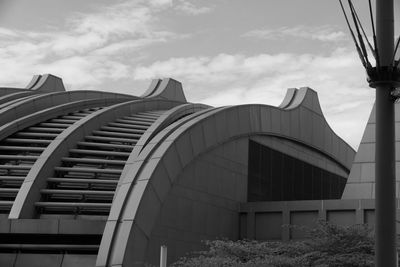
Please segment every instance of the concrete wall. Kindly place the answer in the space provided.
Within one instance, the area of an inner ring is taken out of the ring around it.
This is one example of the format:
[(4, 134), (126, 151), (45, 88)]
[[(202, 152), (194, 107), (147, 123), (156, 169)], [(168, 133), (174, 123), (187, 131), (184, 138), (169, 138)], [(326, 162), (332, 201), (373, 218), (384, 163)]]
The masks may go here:
[[(310, 163), (341, 175), (347, 176), (345, 170), (337, 164), (313, 150), (302, 145), (273, 136), (255, 136), (241, 138), (224, 144), (202, 155), (185, 167), (168, 195), (149, 240), (146, 259), (158, 259), (161, 245), (167, 245), (169, 249), (168, 257), (171, 262), (191, 251), (198, 251), (204, 249), (199, 240), (212, 240), (218, 238), (226, 238), (234, 240), (242, 237), (243, 230), (238, 231), (243, 220), (243, 214), (238, 212), (239, 204), (247, 201), (248, 144), (250, 139), (254, 140)], [(282, 239), (281, 225), (288, 222), (286, 217), (278, 210), (271, 212), (261, 212), (255, 214), (255, 235), (261, 239)], [(299, 212), (292, 215), (294, 221), (303, 224), (303, 216), (311, 226), (319, 212), (309, 214)]]
[[(304, 201), (270, 202), (242, 203), (239, 208), (240, 212), (240, 225), (239, 230), (241, 238), (261, 240), (282, 240), (284, 241), (296, 239), (301, 239), (305, 237), (306, 232), (298, 228), (281, 227), (284, 225), (293, 225), (304, 226), (312, 228), (318, 219), (325, 220), (332, 223), (344, 226), (348, 226), (356, 224), (367, 224), (373, 227), (375, 218), (374, 211), (375, 209), (374, 200), (358, 199), (350, 200), (322, 200)], [(400, 217), (399, 200), (398, 198), (397, 208), (397, 217)], [(397, 226), (397, 232), (400, 232), (399, 223)]]
[[(358, 151), (355, 157), (343, 196), (344, 199), (366, 199), (375, 198), (375, 128), (376, 124), (375, 117), (375, 105), (372, 110), (361, 141)], [(400, 185), (400, 105), (396, 103), (395, 110), (396, 152), (396, 196), (400, 198), (400, 193), (399, 189)]]
[[(247, 181), (248, 139), (257, 136), (276, 136), (300, 144), (296, 149), (302, 152), (298, 156), (307, 158), (314, 163), (319, 154), (330, 160), (320, 162), (325, 168), (330, 161), (336, 163), (330, 167), (341, 167), (336, 172), (349, 171), (355, 151), (334, 133), (326, 122), (320, 108), (316, 92), (307, 88), (302, 88), (289, 96), (288, 104), (282, 109), (263, 105), (247, 105), (212, 109), (190, 115), (170, 125), (154, 137), (138, 156), (127, 171), (123, 182), (115, 197), (100, 246), (96, 266), (141, 266), (146, 262), (157, 265), (160, 245), (165, 243), (169, 248), (169, 260), (174, 261), (188, 251), (201, 249), (201, 240), (219, 237), (238, 238), (239, 220), (238, 206), (247, 200)], [(279, 217), (276, 213), (272, 219), (267, 216), (264, 221), (272, 220), (277, 224), (281, 223)], [(306, 152), (301, 151), (301, 147), (310, 147)], [(316, 155), (307, 151), (319, 151)], [(281, 141), (280, 146), (288, 145)]]
[(242, 138), (225, 144), (202, 155), (187, 166), (179, 176), (176, 183), (167, 197), (150, 238), (146, 259), (158, 259), (161, 244), (167, 245), (169, 249), (168, 259), (172, 261), (191, 251), (198, 251), (204, 248), (198, 240), (210, 240), (220, 237), (224, 237), (235, 240), (239, 238), (238, 231), (239, 225), (238, 204), (247, 200), (247, 156), (248, 138)]

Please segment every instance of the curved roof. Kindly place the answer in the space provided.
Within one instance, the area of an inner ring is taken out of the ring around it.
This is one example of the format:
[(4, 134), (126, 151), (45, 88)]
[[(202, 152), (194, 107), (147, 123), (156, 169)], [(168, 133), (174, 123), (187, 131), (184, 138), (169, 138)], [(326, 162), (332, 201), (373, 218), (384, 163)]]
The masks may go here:
[[(174, 198), (188, 198), (187, 203), (207, 203), (204, 213), (217, 207), (220, 220), (231, 227), (227, 234), (234, 235), (237, 212), (237, 204), (246, 201), (248, 148), (246, 144), (254, 137), (279, 139), (293, 144), (299, 149), (315, 156), (323, 166), (341, 173), (349, 173), (355, 152), (339, 137), (330, 128), (323, 115), (316, 92), (309, 88), (289, 89), (280, 107), (264, 105), (245, 105), (214, 108), (206, 105), (187, 103), (181, 83), (172, 79), (154, 80), (145, 94), (140, 97), (121, 94), (92, 91), (76, 91), (66, 92), (60, 78), (52, 75), (37, 75), (25, 89), (0, 88), (0, 186), (0, 211), (13, 220), (34, 219), (39, 225), (46, 219), (85, 221), (91, 217), (91, 223), (100, 222), (105, 223), (97, 259), (96, 266), (130, 266), (134, 263), (142, 264), (155, 258), (153, 249), (163, 240), (168, 240), (168, 234), (161, 231), (166, 213), (176, 214), (176, 218), (184, 220), (178, 208), (171, 208)], [(203, 234), (192, 228), (177, 230), (170, 236), (189, 234), (191, 242), (198, 242), (202, 235), (226, 230), (217, 229), (212, 222)], [(198, 181), (193, 180), (196, 172), (209, 172), (203, 179), (209, 180), (208, 190)], [(182, 253), (179, 249), (172, 248), (172, 253)], [(216, 150), (221, 156), (215, 157)]]
[[(289, 91), (284, 101), (285, 105), (281, 108), (263, 105), (248, 105), (219, 108), (211, 108), (191, 115), (168, 126), (157, 135), (150, 144), (143, 149), (138, 158), (120, 178), (122, 185), (117, 193), (115, 203), (112, 207), (100, 248), (97, 266), (127, 265), (131, 262), (139, 262), (144, 263), (151, 260), (145, 250), (141, 250), (132, 252), (132, 248), (143, 247), (148, 248), (148, 244), (153, 237), (155, 225), (164, 209), (164, 203), (173, 190), (176, 182), (184, 169), (204, 153), (233, 140), (251, 136), (270, 135), (294, 141), (317, 151), (333, 160), (349, 172), (354, 155), (354, 151), (336, 135), (332, 131), (323, 117), (315, 91), (308, 88), (302, 88)], [(287, 123), (293, 118), (297, 123)], [(247, 201), (244, 199), (235, 199), (239, 202)]]

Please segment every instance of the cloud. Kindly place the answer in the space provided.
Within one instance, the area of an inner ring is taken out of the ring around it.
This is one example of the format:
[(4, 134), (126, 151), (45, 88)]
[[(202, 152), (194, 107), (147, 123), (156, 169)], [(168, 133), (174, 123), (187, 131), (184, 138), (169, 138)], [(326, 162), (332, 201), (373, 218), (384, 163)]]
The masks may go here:
[(0, 36), (3, 38), (16, 37), (17, 34), (13, 31), (9, 29), (5, 28), (1, 28), (0, 26)]
[(151, 5), (156, 7), (160, 7), (171, 6), (173, 4), (173, 0), (150, 0)]
[(33, 74), (50, 72), (62, 77), (75, 89), (86, 88), (94, 88), (106, 80), (111, 80), (129, 76), (129, 71), (136, 58), (143, 58), (143, 55), (135, 56), (141, 50), (157, 43), (166, 42), (183, 37), (167, 30), (157, 24), (157, 15), (160, 9), (154, 7), (167, 6), (170, 1), (160, 0), (154, 0), (150, 2), (144, 0), (122, 1), (113, 5), (104, 6), (92, 13), (85, 14), (81, 13), (76, 13), (65, 21), (65, 27), (40, 31), (24, 31), (6, 28), (0, 28), (0, 61), (7, 66), (0, 74), (0, 81), (2, 85), (17, 85), (22, 86), (21, 81), (28, 81)]
[(188, 0), (151, 0), (149, 1), (152, 7), (163, 9), (170, 8), (172, 8), (181, 13), (196, 16), (194, 15), (199, 15), (211, 12), (214, 8), (213, 6), (199, 6), (193, 3)]
[(203, 6), (201, 7), (197, 6), (190, 2), (186, 0), (180, 0), (178, 4), (175, 7), (175, 9), (186, 14), (191, 15), (199, 15), (207, 13), (210, 13), (213, 9), (213, 7), (207, 6)]
[(250, 31), (242, 35), (244, 37), (260, 38), (261, 39), (277, 40), (287, 38), (293, 38), (293, 37), (325, 42), (340, 41), (345, 40), (346, 35), (343, 31), (338, 30), (331, 26), (310, 26), (300, 25), (293, 27), (282, 27), (274, 29), (258, 29)]
[(273, 77), (282, 76), (293, 79), (308, 81), (333, 79), (332, 75), (342, 75), (346, 78), (345, 72), (351, 69), (357, 69), (359, 65), (357, 57), (353, 57), (353, 52), (338, 49), (327, 56), (322, 56), (310, 54), (291, 54), (287, 53), (273, 54), (260, 54), (253, 56), (246, 56), (242, 54), (220, 54), (213, 57), (201, 57), (171, 58), (164, 61), (157, 61), (147, 66), (137, 66), (134, 72), (134, 78), (139, 79), (148, 79), (160, 76), (170, 75), (183, 78), (193, 82), (223, 83), (232, 82), (236, 82), (242, 78), (245, 80), (252, 80), (259, 77)]
[(233, 105), (245, 103), (260, 103), (278, 105), (283, 99), (287, 88), (309, 86), (317, 91), (325, 114), (333, 129), (353, 146), (357, 147), (362, 134), (362, 128), (349, 130), (349, 124), (359, 125), (361, 121), (366, 121), (372, 106), (373, 98), (373, 91), (369, 89), (365, 80), (361, 78), (364, 74), (357, 57), (353, 50), (339, 48), (327, 55), (303, 54), (261, 54), (250, 56), (239, 54), (220, 54), (213, 57), (189, 57), (173, 58), (163, 61), (158, 61), (146, 66), (138, 66), (134, 71), (133, 78), (140, 80), (149, 79), (157, 77), (173, 77), (183, 82), (189, 101), (206, 103), (215, 106)]
[[(188, 37), (166, 29), (161, 20), (163, 12), (198, 15), (213, 11), (213, 7), (200, 7), (198, 3), (179, 0), (130, 0), (102, 7), (90, 14), (76, 14), (67, 20), (64, 27), (52, 28), (42, 31), (23, 31), (0, 27), (0, 60), (5, 67), (0, 73), (0, 82), (2, 86), (12, 85), (24, 86), (33, 74), (52, 73), (61, 77), (71, 89), (115, 89), (123, 84), (131, 94), (135, 84), (142, 84), (152, 78), (173, 77), (183, 82), (188, 99), (194, 102), (202, 102), (216, 106), (246, 103), (261, 103), (277, 105), (281, 102), (288, 87), (310, 86), (318, 91), (324, 111), (336, 132), (356, 147), (360, 137), (362, 129), (349, 130), (349, 125), (365, 121), (371, 107), (373, 90), (368, 90), (364, 80), (359, 78), (364, 76), (359, 60), (352, 50), (339, 48), (326, 54), (265, 53), (249, 55), (236, 53), (223, 53), (215, 55), (165, 58), (171, 53), (170, 47), (163, 46), (160, 50), (151, 50), (158, 61), (143, 60), (149, 52), (145, 49), (155, 44), (163, 44)], [(340, 40), (340, 32), (326, 26), (313, 28), (301, 26), (295, 28), (282, 30), (276, 29), (271, 32), (247, 33), (246, 37), (269, 38), (279, 38), (294, 36), (327, 42)]]

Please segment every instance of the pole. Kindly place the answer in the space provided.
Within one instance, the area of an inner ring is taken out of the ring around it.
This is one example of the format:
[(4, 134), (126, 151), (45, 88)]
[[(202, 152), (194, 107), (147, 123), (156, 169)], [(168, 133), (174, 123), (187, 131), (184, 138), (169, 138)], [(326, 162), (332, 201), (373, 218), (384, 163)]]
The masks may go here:
[(160, 257), (160, 267), (167, 267), (167, 246), (163, 245), (161, 246)]
[[(376, 252), (375, 267), (397, 267), (396, 238), (396, 206), (395, 173), (395, 131), (394, 102), (390, 94), (394, 85), (389, 81), (386, 82), (380, 82), (376, 87), (376, 152), (375, 159), (376, 163), (375, 214), (375, 233), (376, 239), (375, 248)], [(380, 58), (381, 67), (385, 67), (390, 66), (394, 49), (394, 21), (393, 0), (376, 0), (376, 30), (378, 51)]]

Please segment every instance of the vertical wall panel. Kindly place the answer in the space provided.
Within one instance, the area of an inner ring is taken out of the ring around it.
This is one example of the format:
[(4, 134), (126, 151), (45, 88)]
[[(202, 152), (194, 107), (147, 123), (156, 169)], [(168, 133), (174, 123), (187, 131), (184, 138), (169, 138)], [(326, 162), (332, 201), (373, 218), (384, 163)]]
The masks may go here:
[(243, 239), (247, 237), (247, 214), (245, 213), (240, 213), (239, 218), (239, 227), (240, 231), (239, 235), (240, 239)]
[(369, 225), (369, 226), (374, 227), (375, 223), (375, 211), (373, 210), (365, 210), (364, 213), (364, 222)]
[(301, 229), (301, 227), (304, 227), (312, 229), (315, 226), (318, 219), (318, 211), (292, 211), (290, 215), (290, 223), (293, 227), (290, 232), (291, 239), (303, 239), (307, 237), (307, 234), (305, 230)]
[(354, 210), (336, 210), (332, 211), (328, 211), (327, 214), (327, 219), (330, 223), (345, 226), (350, 226), (356, 224), (356, 211)]
[(256, 213), (255, 222), (256, 231), (255, 229), (256, 236), (257, 240), (281, 240), (282, 232), (282, 213), (280, 212), (269, 212), (267, 213)]

